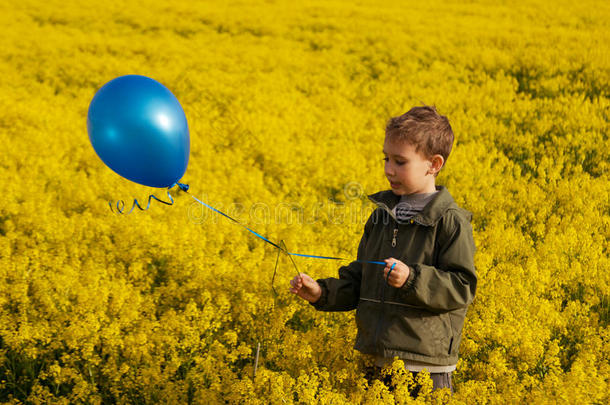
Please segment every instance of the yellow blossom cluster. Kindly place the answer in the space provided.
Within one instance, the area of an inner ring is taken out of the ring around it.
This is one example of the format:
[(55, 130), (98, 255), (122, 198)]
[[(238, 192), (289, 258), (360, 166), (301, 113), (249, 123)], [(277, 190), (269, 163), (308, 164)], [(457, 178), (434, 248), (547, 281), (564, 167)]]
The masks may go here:
[[(610, 5), (601, 1), (525, 0), (507, 2), (328, 0), (207, 1), (111, 0), (94, 3), (81, 0), (5, 0), (0, 3), (1, 42), (0, 51), (0, 188), (0, 402), (37, 404), (56, 403), (385, 403), (535, 403), (598, 404), (610, 402), (610, 18)], [(86, 113), (94, 93), (107, 81), (127, 73), (152, 77), (171, 89), (183, 106), (189, 123), (191, 143), (190, 163), (182, 181), (191, 185), (190, 193), (295, 252), (354, 258), (364, 222), (374, 208), (365, 195), (388, 188), (383, 172), (382, 146), (386, 121), (416, 105), (433, 104), (450, 119), (457, 140), (437, 183), (446, 185), (461, 206), (472, 212), (479, 288), (466, 320), (457, 371), (453, 375), (455, 394), (432, 390), (426, 373), (417, 376), (423, 388), (417, 400), (409, 399), (408, 390), (415, 382), (398, 361), (386, 368), (395, 389), (364, 379), (369, 358), (351, 349), (356, 331), (352, 313), (320, 313), (288, 293), (288, 282), (298, 270), (319, 277), (334, 276), (342, 262), (282, 256), (272, 281), (278, 251), (236, 224), (196, 203), (187, 193), (172, 191), (176, 202), (171, 208), (153, 201), (149, 210), (120, 216), (109, 211), (107, 201), (144, 199), (152, 193), (166, 200), (165, 190), (145, 188), (120, 177), (102, 163), (87, 140)]]

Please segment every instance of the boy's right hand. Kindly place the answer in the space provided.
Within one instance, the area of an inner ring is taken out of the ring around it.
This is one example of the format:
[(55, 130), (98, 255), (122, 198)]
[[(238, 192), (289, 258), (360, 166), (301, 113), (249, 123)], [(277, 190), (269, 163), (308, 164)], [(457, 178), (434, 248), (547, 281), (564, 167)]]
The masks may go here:
[(311, 303), (314, 303), (318, 301), (321, 295), (322, 291), (320, 285), (313, 279), (309, 276), (303, 273), (300, 273), (299, 276), (295, 276), (290, 282), (291, 286), (290, 291), (291, 292), (308, 301)]

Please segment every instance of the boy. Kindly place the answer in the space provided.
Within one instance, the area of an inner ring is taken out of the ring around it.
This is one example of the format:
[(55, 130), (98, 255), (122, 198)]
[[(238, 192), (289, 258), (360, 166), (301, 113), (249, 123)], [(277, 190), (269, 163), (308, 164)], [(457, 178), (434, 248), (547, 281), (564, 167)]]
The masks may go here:
[(319, 311), (344, 311), (356, 309), (357, 334), (355, 349), (374, 356), (377, 370), (397, 357), (403, 360), (407, 369), (415, 375), (424, 368), (430, 372), (434, 389), (447, 387), (453, 392), (451, 374), (456, 368), (461, 333), (467, 308), (474, 298), (477, 280), (473, 258), (475, 249), (470, 222), (473, 214), (458, 207), (445, 187), (435, 185), (436, 176), (446, 162), (452, 147), (454, 136), (447, 118), (437, 113), (435, 107), (424, 106), (413, 108), (403, 115), (390, 119), (387, 125), (384, 146), (385, 174), (392, 189), (368, 196), (378, 207), (368, 219), (358, 249), (357, 260), (373, 261), (385, 258), (385, 267), (374, 264), (355, 261), (339, 269), (339, 277), (315, 280), (303, 273), (291, 281), (291, 292), (310, 302)]

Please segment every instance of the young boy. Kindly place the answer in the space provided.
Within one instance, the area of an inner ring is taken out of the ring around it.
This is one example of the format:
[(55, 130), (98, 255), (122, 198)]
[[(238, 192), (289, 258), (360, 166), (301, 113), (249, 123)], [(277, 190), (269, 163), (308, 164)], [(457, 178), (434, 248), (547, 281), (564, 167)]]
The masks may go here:
[(477, 280), (473, 258), (475, 249), (470, 222), (473, 215), (457, 205), (445, 187), (435, 185), (436, 176), (446, 162), (452, 147), (454, 136), (447, 118), (438, 114), (434, 107), (425, 106), (413, 108), (403, 115), (390, 119), (387, 125), (384, 146), (385, 174), (392, 190), (381, 191), (368, 197), (378, 206), (368, 219), (358, 248), (357, 259), (363, 261), (376, 261), (384, 258), (385, 266), (355, 261), (339, 269), (339, 277), (315, 280), (303, 273), (291, 281), (291, 292), (310, 302), (319, 311), (345, 311), (356, 309), (357, 332), (355, 349), (374, 356), (377, 370), (397, 356), (414, 375), (425, 368), (431, 375), (434, 389), (447, 387), (453, 392), (451, 374), (456, 368), (458, 349), (467, 308), (474, 298)]

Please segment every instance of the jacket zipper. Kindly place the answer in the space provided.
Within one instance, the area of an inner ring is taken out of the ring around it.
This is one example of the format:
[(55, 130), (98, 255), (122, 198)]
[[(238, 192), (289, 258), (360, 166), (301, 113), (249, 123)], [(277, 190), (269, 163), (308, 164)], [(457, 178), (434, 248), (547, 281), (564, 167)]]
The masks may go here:
[(397, 218), (387, 205), (381, 202), (378, 202), (374, 201), (377, 205), (385, 210), (390, 216), (392, 218), (396, 221), (397, 221)]
[[(398, 221), (395, 215), (386, 204), (372, 200), (375, 204), (385, 210), (390, 216), (392, 218), (398, 223)], [(417, 224), (423, 226), (429, 226), (432, 224), (428, 223), (423, 223), (416, 219), (417, 218), (413, 218), (408, 221), (408, 223), (413, 224)], [(397, 231), (397, 229), (395, 229), (395, 234)]]
[[(381, 329), (385, 316), (385, 293), (387, 281), (386, 283), (385, 279), (382, 283), (381, 300), (380, 299), (381, 311), (381, 315), (378, 322), (375, 334), (375, 341), (379, 348), (382, 346), (379, 343), (379, 337)], [(392, 248), (395, 248), (397, 243), (398, 226), (396, 223), (393, 233), (393, 238), (391, 244)]]

